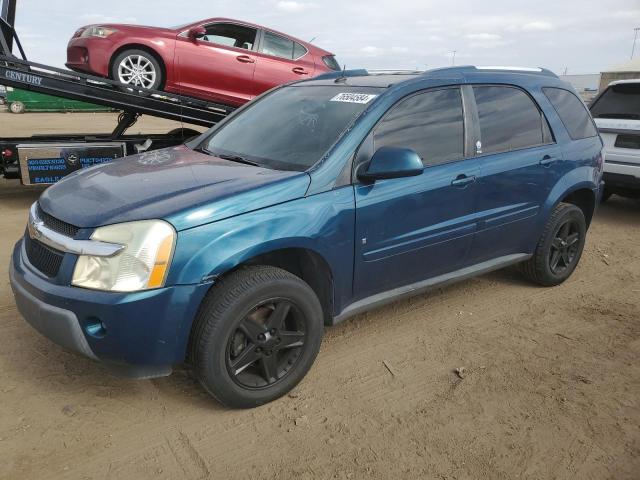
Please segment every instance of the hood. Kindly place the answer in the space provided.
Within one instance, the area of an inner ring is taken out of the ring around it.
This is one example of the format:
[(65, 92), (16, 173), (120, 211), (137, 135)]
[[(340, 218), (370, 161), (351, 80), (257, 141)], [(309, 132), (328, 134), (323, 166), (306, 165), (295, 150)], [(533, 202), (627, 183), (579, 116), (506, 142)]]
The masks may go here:
[(299, 198), (305, 195), (310, 183), (310, 176), (304, 172), (279, 171), (232, 162), (193, 151), (184, 145), (167, 149), (153, 151), (116, 160), (110, 163), (79, 171), (65, 178), (45, 191), (39, 200), (41, 208), (47, 213), (63, 221), (81, 228), (92, 228), (115, 223), (148, 219), (166, 219), (179, 231)]

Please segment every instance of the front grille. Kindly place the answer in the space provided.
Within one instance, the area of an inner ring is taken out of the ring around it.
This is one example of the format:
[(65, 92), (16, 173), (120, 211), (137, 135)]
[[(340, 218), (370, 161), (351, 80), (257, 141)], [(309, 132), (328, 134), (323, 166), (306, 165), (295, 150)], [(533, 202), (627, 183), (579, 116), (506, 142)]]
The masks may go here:
[(79, 228), (73, 225), (67, 223), (54, 217), (43, 211), (38, 203), (37, 212), (39, 217), (43, 221), (45, 226), (56, 232), (69, 237), (73, 238), (78, 234)]
[(25, 248), (28, 260), (32, 265), (47, 276), (50, 277), (55, 277), (58, 273), (64, 257), (64, 253), (51, 249), (36, 240), (30, 238), (28, 234), (25, 237)]

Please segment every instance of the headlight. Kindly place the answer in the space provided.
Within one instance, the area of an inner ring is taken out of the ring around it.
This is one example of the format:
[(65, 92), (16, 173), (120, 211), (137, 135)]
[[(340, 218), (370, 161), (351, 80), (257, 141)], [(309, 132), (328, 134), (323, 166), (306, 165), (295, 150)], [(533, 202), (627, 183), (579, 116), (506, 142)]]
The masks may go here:
[(113, 34), (117, 32), (118, 30), (101, 26), (94, 26), (86, 28), (81, 34), (81, 37), (95, 37), (106, 38)]
[(96, 229), (90, 239), (123, 245), (125, 248), (112, 257), (102, 257), (83, 255), (78, 257), (73, 276), (72, 285), (92, 289), (109, 291), (130, 292), (163, 287), (172, 257), (176, 239), (176, 232), (169, 223), (159, 220), (146, 220), (112, 225)]

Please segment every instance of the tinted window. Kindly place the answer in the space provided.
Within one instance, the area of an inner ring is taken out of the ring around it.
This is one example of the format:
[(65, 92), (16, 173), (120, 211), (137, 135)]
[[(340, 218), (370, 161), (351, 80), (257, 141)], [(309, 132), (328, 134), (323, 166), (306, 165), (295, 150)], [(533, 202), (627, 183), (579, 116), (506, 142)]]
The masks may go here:
[(623, 83), (608, 87), (604, 92), (591, 107), (591, 113), (596, 118), (640, 119), (640, 83)]
[(389, 111), (374, 132), (374, 149), (384, 146), (391, 146), (412, 149), (418, 153), (426, 166), (464, 158), (464, 125), (462, 101), (460, 90), (456, 88), (452, 88), (418, 94), (403, 100)]
[(303, 46), (297, 43), (294, 43), (294, 54), (293, 59), (298, 59), (305, 55), (307, 53), (307, 49)]
[(337, 71), (341, 69), (339, 64), (335, 57), (336, 56), (331, 55), (327, 56), (321, 57), (325, 65), (332, 70)]
[(265, 54), (288, 59), (294, 59), (294, 42), (288, 39), (270, 32), (265, 32), (264, 35), (263, 44), (260, 51)]
[(480, 124), (480, 130), (483, 153), (492, 153), (503, 152), (544, 144), (542, 115), (538, 108), (527, 94), (517, 88), (497, 86), (479, 86), (473, 88), (477, 106)]
[(590, 137), (596, 136), (597, 132), (586, 108), (582, 101), (577, 98), (574, 94), (566, 90), (555, 88), (544, 88), (543, 91), (551, 103), (561, 119), (571, 138), (575, 140)]
[[(301, 86), (281, 88), (252, 104), (247, 109), (231, 118), (218, 129), (213, 131), (201, 145), (211, 154), (238, 156), (267, 167), (276, 169), (304, 171), (319, 161), (350, 125), (380, 93), (381, 89), (365, 87), (349, 87), (341, 86)], [(354, 101), (353, 97), (357, 96), (359, 101)]]
[(256, 34), (256, 30), (251, 28), (233, 24), (214, 24), (206, 27), (206, 34), (200, 40), (223, 45), (251, 50), (255, 42)]

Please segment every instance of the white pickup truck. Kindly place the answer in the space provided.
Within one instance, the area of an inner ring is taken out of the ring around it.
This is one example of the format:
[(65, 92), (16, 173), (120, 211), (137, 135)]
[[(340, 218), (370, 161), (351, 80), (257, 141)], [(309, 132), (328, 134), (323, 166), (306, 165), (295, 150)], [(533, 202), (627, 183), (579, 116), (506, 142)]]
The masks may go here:
[(604, 171), (605, 191), (603, 197), (603, 201), (609, 198), (612, 194), (640, 198), (640, 79), (613, 81), (594, 101), (590, 108), (593, 117), (604, 142), (604, 150), (605, 160)]

